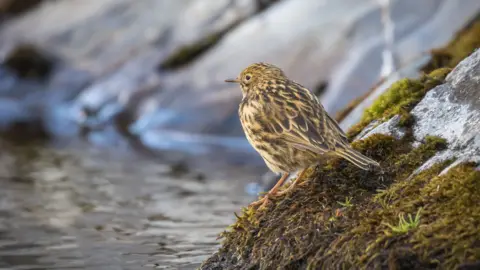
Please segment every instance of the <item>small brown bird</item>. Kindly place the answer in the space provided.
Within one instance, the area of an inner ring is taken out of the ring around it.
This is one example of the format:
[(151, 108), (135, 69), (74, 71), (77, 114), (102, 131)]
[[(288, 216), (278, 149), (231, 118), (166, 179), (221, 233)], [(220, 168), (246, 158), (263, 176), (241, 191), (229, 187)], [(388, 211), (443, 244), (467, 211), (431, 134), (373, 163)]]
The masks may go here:
[[(244, 69), (236, 79), (225, 80), (226, 82), (239, 83), (243, 94), (243, 98), (239, 107), (239, 116), (245, 133), (248, 140), (264, 160), (269, 169), (276, 173), (284, 173), (276, 184), (263, 198), (251, 204), (255, 205), (268, 203), (269, 198), (289, 191), (299, 182), (309, 167), (317, 164), (331, 156), (340, 156), (362, 169), (367, 170), (375, 166), (380, 166), (377, 162), (365, 156), (351, 148), (346, 136), (335, 120), (328, 115), (316, 96), (303, 86), (287, 78), (284, 72), (279, 68), (273, 65), (265, 63), (255, 63)], [(286, 191), (277, 192), (290, 173), (302, 169), (297, 178)]]

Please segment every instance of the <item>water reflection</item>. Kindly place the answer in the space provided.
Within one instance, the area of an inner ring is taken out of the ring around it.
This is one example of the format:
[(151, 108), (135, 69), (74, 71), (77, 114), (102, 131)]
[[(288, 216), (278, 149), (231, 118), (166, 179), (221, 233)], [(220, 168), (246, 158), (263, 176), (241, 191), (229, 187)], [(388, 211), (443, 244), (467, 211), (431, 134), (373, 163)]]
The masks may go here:
[(218, 248), (217, 235), (232, 222), (235, 211), (253, 199), (244, 192), (244, 185), (259, 175), (258, 171), (227, 168), (219, 170), (223, 165), (212, 167), (200, 177), (198, 172), (186, 171), (181, 174), (173, 173), (170, 166), (139, 156), (127, 156), (90, 149), (39, 147), (28, 146), (18, 147), (3, 144), (0, 156), (0, 245), (0, 267), (6, 269), (143, 269), (148, 268), (173, 269), (193, 269)]

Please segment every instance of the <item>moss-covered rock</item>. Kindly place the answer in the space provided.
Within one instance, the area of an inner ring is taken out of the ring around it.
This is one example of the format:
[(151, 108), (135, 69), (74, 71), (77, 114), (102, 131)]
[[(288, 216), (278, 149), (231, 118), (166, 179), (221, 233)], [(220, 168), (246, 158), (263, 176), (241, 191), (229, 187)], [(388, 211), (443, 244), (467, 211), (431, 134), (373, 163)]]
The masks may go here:
[(354, 138), (361, 131), (370, 123), (374, 120), (384, 121), (389, 119), (396, 115), (400, 115), (401, 119), (400, 124), (404, 126), (409, 124), (411, 120), (410, 110), (423, 98), (427, 91), (442, 83), (451, 70), (450, 68), (442, 68), (433, 71), (429, 74), (423, 76), (419, 79), (410, 79), (406, 78), (400, 80), (395, 83), (372, 104), (364, 113), (360, 122), (349, 129), (347, 134), (350, 138)]
[[(221, 251), (204, 265), (221, 258), (230, 264), (222, 267), (234, 267), (233, 260), (243, 269), (255, 268), (270, 269), (277, 267), (295, 269), (311, 266), (366, 266), (367, 261), (362, 258), (365, 247), (357, 249), (358, 234), (369, 232), (363, 243), (368, 247), (380, 240), (387, 241), (386, 235), (396, 238), (396, 233), (387, 233), (391, 229), (387, 224), (397, 224), (399, 214), (414, 213), (421, 205), (414, 207), (414, 201), (420, 200), (419, 193), (413, 194), (414, 190), (419, 191), (417, 186), (410, 186), (411, 180), (426, 183), (435, 178), (437, 174), (448, 162), (439, 165), (417, 176), (412, 180), (407, 179), (414, 169), (445, 147), (445, 142), (439, 138), (428, 138), (425, 143), (416, 148), (409, 147), (408, 138), (398, 140), (390, 136), (378, 134), (354, 143), (354, 147), (369, 156), (381, 162), (386, 173), (365, 172), (340, 159), (331, 160), (327, 165), (310, 170), (308, 179), (291, 193), (278, 198), (263, 211), (257, 211), (251, 208), (245, 208), (235, 224), (221, 235), (225, 240)], [(403, 195), (412, 195), (402, 200), (407, 204), (397, 207), (391, 203), (395, 200), (400, 206)], [(429, 215), (429, 208), (422, 211), (421, 215)], [(372, 256), (378, 251), (373, 249)], [(433, 206), (432, 211), (438, 211)], [(344, 256), (350, 252), (350, 257)]]
[[(403, 119), (409, 119), (408, 108), (416, 104), (428, 91), (438, 84), (438, 80), (443, 80), (450, 71), (454, 67), (463, 59), (480, 47), (480, 15), (473, 20), (461, 31), (444, 47), (432, 50), (430, 61), (420, 69), (424, 75), (419, 79), (405, 79), (403, 86), (399, 83), (392, 85), (387, 92), (375, 103), (381, 106), (375, 106), (374, 111), (367, 111), (363, 116), (361, 121), (349, 131), (352, 138), (363, 128), (368, 124), (372, 117), (379, 118), (378, 112), (384, 114), (384, 110), (378, 110), (393, 104), (394, 108), (381, 117), (388, 120), (392, 112), (401, 110)], [(372, 89), (362, 96), (352, 101), (343, 109), (338, 112), (335, 119), (340, 122), (359, 104), (367, 98), (384, 81), (380, 81)], [(430, 76), (430, 82), (424, 85), (423, 89), (413, 87), (413, 89), (409, 87), (416, 84), (422, 84), (423, 80), (428, 79)], [(396, 104), (397, 98), (408, 93), (409, 99), (401, 99), (403, 104)], [(400, 88), (401, 92), (396, 96), (391, 94), (395, 94), (394, 90)], [(410, 82), (410, 85), (406, 85), (405, 82)], [(404, 110), (402, 105), (407, 105)], [(389, 103), (381, 103), (385, 101)]]
[[(383, 134), (374, 134), (353, 142), (351, 146), (382, 164), (383, 172), (365, 172), (342, 159), (333, 159), (322, 165), (309, 170), (304, 181), (289, 193), (277, 197), (263, 210), (244, 208), (234, 224), (221, 234), (223, 241), (222, 248), (202, 265), (201, 269), (439, 269), (457, 269), (462, 266), (475, 265), (480, 261), (480, 172), (475, 161), (456, 162), (454, 157), (440, 161), (420, 172), (418, 168), (439, 154), (451, 150), (446, 139), (433, 136), (418, 136), (415, 126), (416, 119), (410, 112), (432, 88), (463, 92), (453, 87), (452, 79), (446, 79), (453, 66), (445, 66), (432, 70), (418, 79), (404, 79), (397, 82), (366, 110), (362, 120), (347, 133), (353, 138), (373, 121), (383, 122), (398, 114), (401, 120), (399, 124), (405, 129), (403, 137), (399, 138)], [(480, 63), (480, 52), (477, 52), (451, 77), (458, 83), (460, 75), (472, 81), (467, 91), (474, 91), (479, 71), (471, 61)], [(457, 125), (453, 120), (443, 125)], [(473, 135), (473, 140), (480, 142), (478, 135)], [(448, 136), (465, 136), (461, 132)], [(473, 147), (477, 144), (465, 144), (464, 147)], [(474, 110), (474, 106), (463, 106)], [(438, 110), (449, 110), (440, 106)], [(438, 111), (440, 115), (449, 111)], [(478, 94), (469, 96), (478, 98)]]

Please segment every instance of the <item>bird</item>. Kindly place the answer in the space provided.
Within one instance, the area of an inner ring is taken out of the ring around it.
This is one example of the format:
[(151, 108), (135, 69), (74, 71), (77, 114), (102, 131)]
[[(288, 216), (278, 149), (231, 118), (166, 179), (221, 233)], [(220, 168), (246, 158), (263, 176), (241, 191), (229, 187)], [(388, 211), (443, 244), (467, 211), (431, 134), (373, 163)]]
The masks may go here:
[[(269, 203), (270, 199), (290, 191), (300, 182), (309, 168), (335, 156), (345, 159), (361, 169), (368, 170), (380, 166), (378, 162), (364, 155), (352, 148), (345, 133), (334, 119), (328, 114), (319, 100), (310, 90), (287, 77), (283, 70), (273, 64), (258, 62), (248, 66), (234, 79), (228, 79), (224, 82), (239, 84), (242, 94), (242, 99), (239, 105), (238, 113), (243, 130), (248, 141), (263, 159), (267, 167), (273, 172), (282, 175), (275, 185), (260, 199), (249, 205), (264, 207)], [(279, 189), (290, 175), (289, 174), (300, 171), (289, 187), (281, 191)]]

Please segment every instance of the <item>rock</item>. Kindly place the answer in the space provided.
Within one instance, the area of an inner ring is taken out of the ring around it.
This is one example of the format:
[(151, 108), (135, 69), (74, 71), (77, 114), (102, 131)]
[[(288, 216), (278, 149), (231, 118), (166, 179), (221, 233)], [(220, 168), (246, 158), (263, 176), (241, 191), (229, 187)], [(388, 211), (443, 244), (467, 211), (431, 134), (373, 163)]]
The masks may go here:
[[(419, 145), (428, 136), (437, 136), (446, 139), (448, 143), (448, 149), (437, 154), (416, 170), (415, 174), (425, 170), (437, 163), (452, 159), (456, 160), (441, 173), (444, 174), (451, 168), (461, 163), (468, 162), (480, 162), (480, 128), (478, 124), (480, 120), (480, 94), (477, 90), (480, 85), (480, 78), (477, 74), (480, 69), (480, 50), (478, 50), (469, 57), (460, 63), (447, 77), (445, 83), (436, 87), (428, 92), (422, 100), (411, 112), (415, 120), (413, 127), (413, 134), (415, 138), (414, 146)], [(390, 135), (400, 139), (405, 135), (405, 128), (399, 126), (400, 117), (396, 116), (385, 122), (374, 121), (355, 137), (364, 139), (374, 134)]]
[(359, 134), (356, 136), (355, 140), (362, 139), (366, 138), (374, 134), (380, 134), (392, 136), (396, 138), (396, 139), (400, 139), (404, 137), (406, 132), (404, 127), (399, 127), (399, 125), (401, 118), (398, 114), (387, 121), (382, 123), (378, 123), (378, 121), (374, 121), (368, 126)]
[[(11, 106), (5, 107), (1, 116), (2, 122), (0, 131), (5, 131), (19, 123), (26, 126), (31, 125), (33, 130), (41, 128), (43, 133), (59, 135), (64, 135), (70, 132), (70, 136), (78, 133), (78, 125), (71, 126), (66, 128), (66, 104), (73, 98), (92, 80), (87, 73), (70, 67), (60, 60), (30, 44), (21, 43), (10, 52), (0, 66), (0, 89), (1, 99), (7, 100)], [(21, 111), (21, 117), (11, 117), (15, 115), (20, 116), (19, 111)], [(8, 113), (9, 108), (14, 109)]]
[[(307, 173), (306, 180), (289, 193), (280, 195), (263, 209), (245, 208), (237, 217), (237, 221), (221, 234), (224, 240), (221, 248), (203, 263), (200, 269), (267, 269), (271, 268), (294, 269), (341, 269), (345, 268), (374, 269), (392, 268), (425, 269), (444, 268), (453, 269), (467, 265), (473, 265), (480, 260), (478, 221), (480, 217), (480, 172), (477, 167), (480, 162), (480, 105), (480, 50), (476, 50), (452, 70), (448, 68), (431, 72), (426, 79), (411, 81), (405, 80), (381, 96), (379, 100), (388, 100), (392, 106), (403, 104), (408, 108), (401, 115), (391, 115), (392, 119), (382, 119), (392, 107), (383, 108), (385, 113), (377, 112), (376, 127), (362, 135), (362, 139), (351, 144), (355, 149), (380, 162), (384, 172), (370, 172), (362, 171), (343, 160), (331, 160), (325, 165), (310, 169)], [(403, 97), (411, 102), (388, 98), (392, 90), (416, 91)], [(414, 121), (401, 122), (403, 117), (409, 115)], [(419, 101), (411, 98), (423, 93)], [(463, 255), (467, 250), (471, 256), (467, 257)], [(401, 90), (400, 86), (412, 88)]]
[(223, 0), (219, 1), (211, 2), (207, 5), (201, 1), (195, 1), (180, 14), (179, 17), (173, 25), (171, 30), (172, 36), (169, 42), (169, 46), (172, 47), (172, 52), (169, 57), (162, 62), (161, 68), (172, 68), (186, 64), (191, 61), (217, 43), (226, 32), (240, 22), (254, 14), (264, 6), (257, 6), (253, 0), (237, 0), (237, 1)]
[(28, 121), (31, 117), (28, 112), (24, 111), (20, 104), (11, 99), (7, 99), (3, 98), (4, 99), (0, 99), (0, 129), (5, 129), (13, 122), (17, 122)]
[[(0, 29), (0, 58), (5, 57), (24, 43), (31, 44), (35, 50), (51, 52), (56, 62), (50, 64), (57, 66), (59, 62), (64, 64), (49, 73), (56, 82), (33, 86), (39, 89), (44, 89), (46, 100), (59, 102), (53, 106), (46, 107), (40, 102), (33, 106), (38, 108), (45, 107), (47, 112), (43, 115), (52, 133), (61, 136), (67, 135), (63, 126), (74, 124), (78, 126), (67, 130), (77, 132), (81, 129), (96, 130), (113, 124), (119, 115), (126, 112), (130, 122), (122, 123), (128, 127), (122, 129), (129, 131), (131, 122), (142, 116), (150, 116), (141, 101), (155, 105), (160, 100), (165, 99), (157, 92), (163, 92), (158, 65), (180, 48), (199, 42), (207, 37), (221, 33), (270, 5), (275, 1), (240, 0), (236, 1), (216, 1), (207, 5), (202, 1), (127, 1), (82, 1), (48, 1), (29, 13), (6, 22)], [(49, 95), (52, 91), (56, 94), (60, 87), (69, 98), (68, 102)], [(82, 92), (77, 92), (77, 78), (81, 78)], [(67, 74), (71, 78), (58, 83), (58, 77), (64, 78)], [(179, 111), (180, 115), (190, 112)]]
[(446, 83), (435, 88), (428, 92), (424, 98), (411, 112), (415, 119), (414, 132), (415, 139), (422, 142), (427, 135), (432, 135), (441, 137), (447, 140), (449, 145), (449, 151), (445, 152), (433, 157), (432, 160), (423, 165), (420, 170), (427, 168), (434, 164), (447, 159), (457, 158), (459, 163), (469, 161), (480, 162), (480, 90), (480, 50), (478, 50), (469, 57), (463, 61), (450, 73), (446, 79)]

